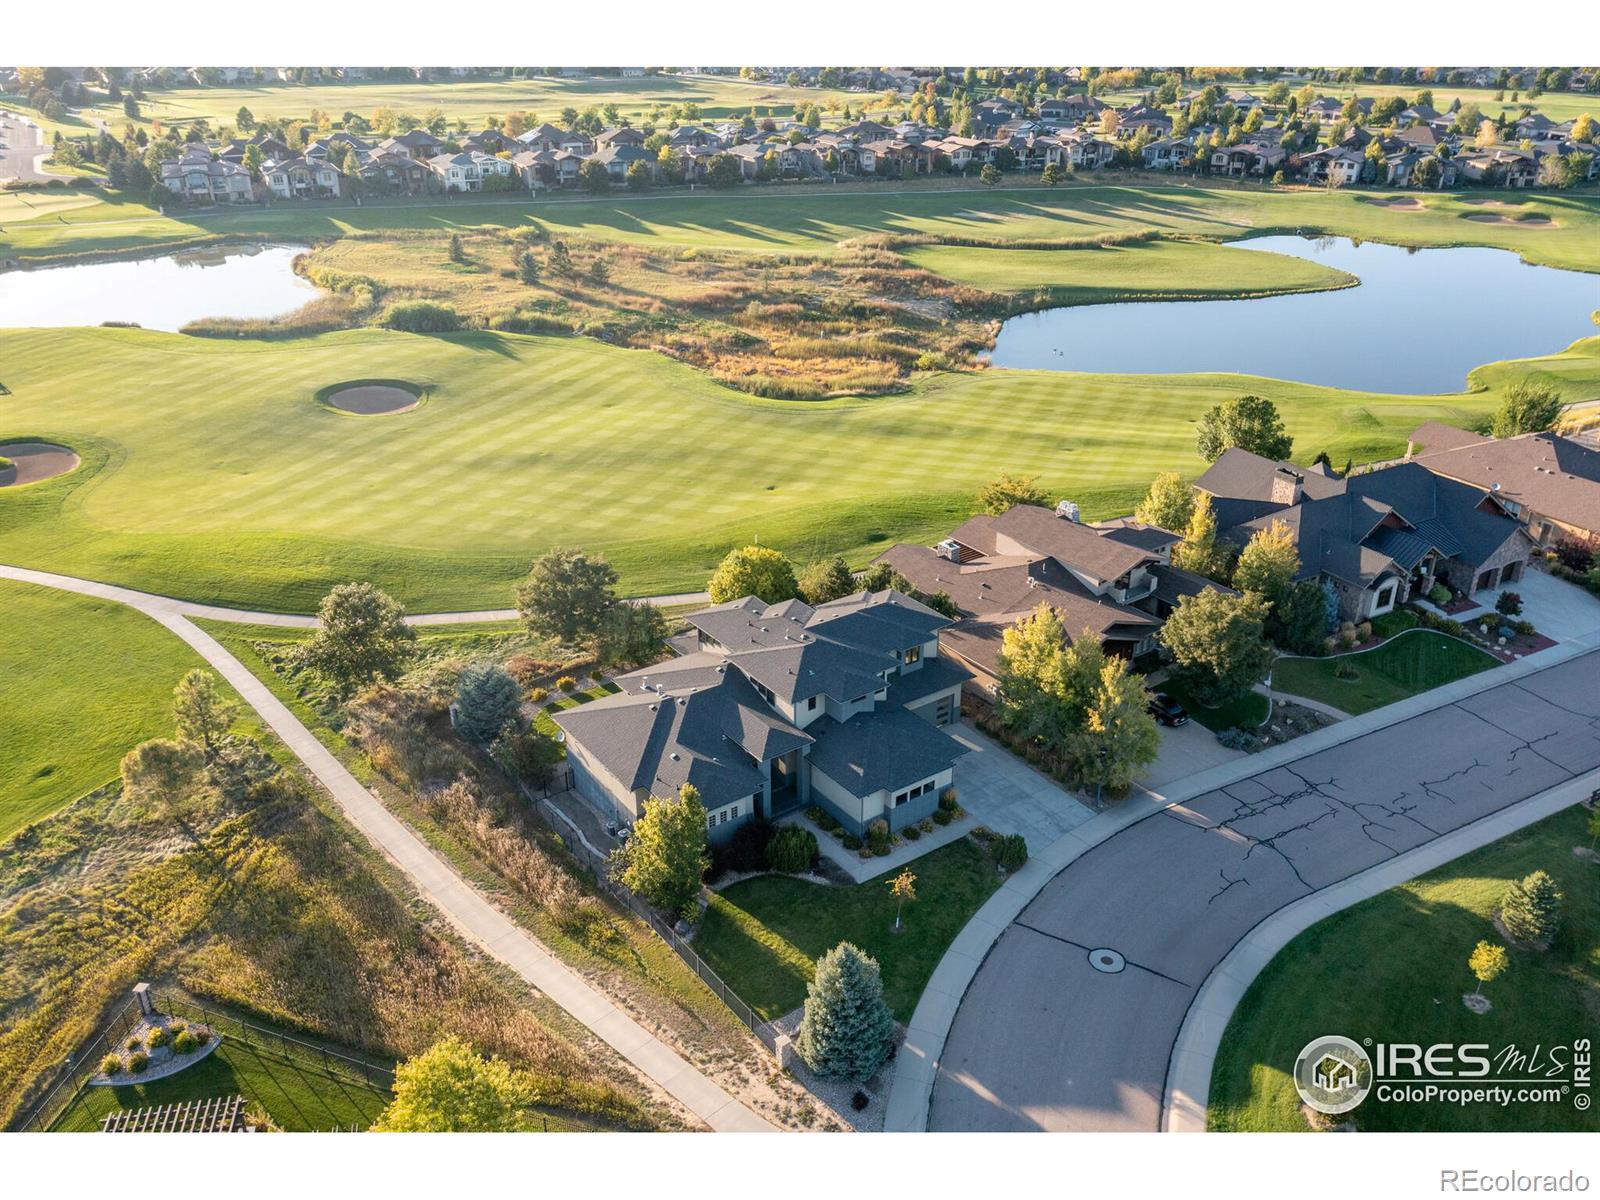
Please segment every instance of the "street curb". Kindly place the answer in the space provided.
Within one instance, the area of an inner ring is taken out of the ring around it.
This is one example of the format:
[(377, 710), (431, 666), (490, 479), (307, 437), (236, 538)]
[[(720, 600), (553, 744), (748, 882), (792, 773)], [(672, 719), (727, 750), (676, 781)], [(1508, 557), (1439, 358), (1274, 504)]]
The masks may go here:
[(1239, 780), (1275, 768), (1555, 666), (1600, 647), (1600, 630), (1580, 638), (1335, 724), (1251, 756), (1207, 769), (1165, 794), (1147, 791), (1069, 832), (1035, 856), (978, 910), (947, 949), (916, 1007), (899, 1051), (885, 1114), (886, 1132), (926, 1131), (933, 1088), (944, 1047), (959, 1004), (1000, 934), (1059, 873), (1089, 850), (1137, 822)]

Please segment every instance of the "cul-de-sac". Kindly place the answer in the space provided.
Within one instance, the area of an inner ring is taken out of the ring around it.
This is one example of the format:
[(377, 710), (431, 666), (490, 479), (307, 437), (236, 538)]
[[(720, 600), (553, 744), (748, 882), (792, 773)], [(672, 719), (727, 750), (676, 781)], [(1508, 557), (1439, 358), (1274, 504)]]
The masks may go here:
[(1600, 67), (1000, 67), (0, 67), (0, 1125), (9, 1131), (1596, 1132), (1590, 1060), (1600, 989)]

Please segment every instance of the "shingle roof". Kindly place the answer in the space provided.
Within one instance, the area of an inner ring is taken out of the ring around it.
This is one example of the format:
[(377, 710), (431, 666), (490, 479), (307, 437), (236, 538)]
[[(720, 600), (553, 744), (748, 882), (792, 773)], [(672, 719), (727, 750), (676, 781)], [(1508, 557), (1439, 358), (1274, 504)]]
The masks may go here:
[(825, 716), (812, 724), (818, 738), (807, 758), (813, 769), (819, 770), (855, 797), (865, 797), (881, 789), (892, 792), (920, 782), (949, 768), (967, 749), (926, 720), (900, 707), (857, 715), (842, 723)]
[(1429, 471), (1493, 491), (1498, 499), (1515, 502), (1541, 514), (1593, 533), (1600, 533), (1600, 453), (1573, 440), (1551, 433), (1535, 433), (1502, 440), (1483, 440), (1455, 448), (1420, 454), (1413, 461)]
[(1218, 498), (1270, 502), (1275, 477), (1280, 470), (1289, 471), (1300, 477), (1304, 497), (1310, 501), (1338, 494), (1345, 490), (1344, 480), (1307, 470), (1287, 461), (1274, 461), (1237, 447), (1230, 447), (1196, 481), (1195, 486)]
[(1018, 505), (997, 516), (973, 516), (950, 535), (952, 539), (982, 554), (1015, 553), (1020, 549), (1054, 558), (1059, 562), (1099, 580), (1113, 581), (1131, 569), (1156, 558), (1151, 552), (1101, 536), (1091, 528), (1055, 515), (1052, 511), (1035, 505)]
[(1367, 496), (1387, 505), (1414, 527), (1416, 534), (1430, 540), (1442, 554), (1476, 565), (1488, 559), (1518, 532), (1515, 521), (1483, 506), (1488, 494), (1480, 488), (1433, 473), (1416, 461), (1352, 477), (1349, 481), (1350, 493)]

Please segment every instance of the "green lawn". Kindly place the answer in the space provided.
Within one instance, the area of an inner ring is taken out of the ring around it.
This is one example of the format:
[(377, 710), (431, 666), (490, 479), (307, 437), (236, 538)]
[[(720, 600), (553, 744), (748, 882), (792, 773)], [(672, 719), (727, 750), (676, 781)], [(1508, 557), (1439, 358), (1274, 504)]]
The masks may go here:
[(381, 1114), (391, 1098), (387, 1089), (371, 1085), (354, 1072), (327, 1070), (315, 1059), (273, 1051), (268, 1054), (226, 1037), (215, 1053), (181, 1073), (151, 1083), (84, 1089), (57, 1121), (55, 1132), (96, 1131), (101, 1118), (116, 1111), (242, 1094), (249, 1105), (258, 1105), (286, 1132), (312, 1132), (348, 1129), (352, 1124), (363, 1130)]
[[(269, 209), (180, 209), (165, 217), (141, 204), (118, 200), (12, 217), (0, 226), (0, 247), (24, 260), (76, 253), (148, 248), (220, 234), (310, 240), (366, 230), (448, 230), (481, 225), (510, 227), (538, 221), (552, 231), (624, 242), (762, 253), (832, 254), (839, 241), (864, 234), (895, 233), (1016, 240), (1075, 238), (1143, 230), (1220, 240), (1277, 232), (1322, 232), (1409, 245), (1483, 245), (1513, 249), (1534, 262), (1600, 272), (1600, 204), (1592, 195), (1548, 194), (1515, 197), (1521, 210), (1550, 218), (1540, 229), (1465, 220), (1486, 210), (1465, 201), (1487, 193), (1426, 195), (1421, 209), (1397, 209), (1371, 204), (1357, 190), (1270, 190), (1198, 184), (1125, 183), (1110, 174), (1095, 182), (1045, 189), (1022, 176), (1000, 188), (962, 187), (942, 179), (930, 184), (866, 183), (824, 187), (763, 187), (725, 193), (628, 193), (597, 200), (564, 195), (419, 203), (375, 200), (367, 204), (277, 205)], [(1182, 271), (1173, 271), (1173, 291), (1205, 284)], [(1283, 271), (1306, 272), (1309, 263), (1277, 263)]]
[(0, 839), (116, 777), (121, 757), (142, 740), (172, 734), (172, 690), (185, 671), (204, 664), (200, 657), (156, 623), (122, 605), (0, 579), (0, 807)]
[[(1428, 630), (1410, 630), (1367, 652), (1327, 659), (1281, 659), (1273, 668), (1273, 689), (1324, 702), (1352, 714), (1362, 713), (1500, 665), (1494, 657), (1457, 639)], [(1352, 681), (1335, 677), (1335, 666), (1344, 661), (1359, 673)]]
[[(1249, 390), (1275, 398), (1304, 462), (1325, 447), (1335, 461), (1395, 454), (1421, 421), (1468, 422), (1496, 405), (1494, 391), (1437, 397), (1379, 396), (1235, 376), (1101, 376), (1001, 370), (929, 377), (902, 396), (799, 403), (751, 398), (652, 352), (619, 350), (590, 339), (464, 334), (438, 338), (364, 329), (276, 343), (214, 341), (139, 330), (0, 331), (4, 434), (56, 438), (79, 450), (85, 465), (59, 479), (0, 492), (0, 541), (6, 560), (231, 605), (308, 612), (334, 582), (371, 578), (415, 610), (504, 606), (532, 557), (558, 544), (607, 553), (635, 595), (699, 588), (727, 548), (757, 538), (801, 558), (839, 551), (859, 565), (893, 541), (932, 542), (970, 514), (976, 488), (1002, 470), (1035, 474), (1050, 493), (1076, 498), (1090, 518), (1129, 511), (1157, 470), (1200, 473), (1191, 424), (1208, 405)], [(396, 416), (353, 422), (314, 402), (319, 387), (369, 375), (380, 359), (387, 375), (435, 385), (429, 404)], [(1481, 373), (1495, 387), (1530, 369), (1578, 392), (1600, 382), (1600, 337), (1559, 354)]]
[(900, 1021), (907, 1021), (941, 956), (963, 926), (1002, 881), (985, 850), (966, 837), (910, 863), (919, 899), (905, 908), (902, 931), (894, 931), (895, 904), (889, 893), (890, 875), (855, 886), (831, 887), (784, 876), (763, 876), (740, 882), (715, 895), (693, 947), (744, 1000), (769, 1019), (802, 1005), (816, 959), (842, 941), (850, 941), (880, 962), (887, 1001)]
[(1216, 733), (1237, 727), (1251, 730), (1258, 728), (1269, 716), (1269, 701), (1264, 695), (1251, 691), (1218, 707), (1207, 707), (1198, 701), (1188, 687), (1174, 679), (1156, 686), (1155, 690), (1166, 693), (1183, 705), (1193, 719)]
[[(1224, 1034), (1212, 1078), (1209, 1123), (1213, 1130), (1304, 1130), (1290, 1071), (1301, 1047), (1319, 1035), (1340, 1034), (1361, 1041), (1448, 1043), (1516, 1044), (1524, 1051), (1593, 1037), (1600, 1006), (1600, 866), (1572, 857), (1571, 847), (1586, 844), (1583, 808), (1575, 807), (1315, 925), (1286, 946), (1248, 990)], [(1510, 971), (1485, 989), (1495, 1008), (1483, 1017), (1466, 1010), (1460, 996), (1476, 987), (1465, 962), (1478, 939), (1502, 942), (1489, 920), (1508, 883), (1540, 867), (1554, 876), (1566, 897), (1564, 924), (1549, 954), (1512, 950)], [(1566, 1103), (1501, 1107), (1383, 1103), (1373, 1095), (1353, 1114), (1363, 1130), (1497, 1132), (1508, 1130), (1597, 1131), (1597, 1116)]]
[(1011, 292), (1045, 291), (1058, 303), (1079, 304), (1171, 297), (1177, 293), (1196, 300), (1331, 288), (1354, 281), (1348, 275), (1305, 260), (1275, 261), (1286, 257), (1203, 242), (1159, 242), (1078, 250), (1009, 250), (941, 245), (919, 247), (904, 253), (917, 266), (990, 291)]

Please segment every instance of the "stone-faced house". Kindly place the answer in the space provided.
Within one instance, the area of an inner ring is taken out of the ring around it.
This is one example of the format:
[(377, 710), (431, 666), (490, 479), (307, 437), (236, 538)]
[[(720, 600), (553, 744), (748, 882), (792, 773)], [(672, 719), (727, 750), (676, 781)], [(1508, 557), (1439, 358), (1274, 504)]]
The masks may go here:
[(956, 721), (967, 672), (939, 654), (939, 633), (949, 620), (893, 590), (854, 595), (813, 607), (795, 599), (775, 606), (750, 597), (689, 615), (697, 648), (665, 662), (616, 678), (621, 692), (553, 715), (564, 735), (576, 790), (622, 823), (636, 820), (647, 797), (672, 795), (684, 783), (695, 785), (708, 812), (709, 836), (720, 841), (752, 817), (770, 819), (816, 803), (859, 836), (880, 817), (895, 832), (932, 814), (964, 747), (939, 728)]
[(339, 197), (342, 193), (343, 176), (338, 169), (326, 161), (318, 162), (300, 157), (265, 163), (261, 169), (264, 181), (274, 196), (283, 199), (324, 198)]
[(1433, 473), (1488, 491), (1494, 504), (1524, 527), (1534, 541), (1547, 547), (1568, 539), (1600, 548), (1600, 453), (1577, 441), (1548, 431), (1499, 440), (1438, 423), (1426, 423), (1411, 433), (1407, 459)]
[(1281, 521), (1293, 535), (1301, 566), (1298, 578), (1318, 580), (1336, 596), (1342, 618), (1356, 622), (1380, 616), (1441, 582), (1467, 594), (1520, 578), (1529, 556), (1529, 542), (1514, 522), (1498, 510), (1485, 490), (1435, 475), (1413, 464), (1403, 464), (1343, 479), (1231, 448), (1195, 484), (1212, 497), (1221, 536), (1242, 547), (1255, 533)]
[(213, 157), (207, 147), (190, 145), (177, 159), (163, 160), (160, 165), (160, 182), (174, 194), (190, 202), (225, 203), (246, 203), (254, 200), (254, 188), (249, 172), (239, 164)]

